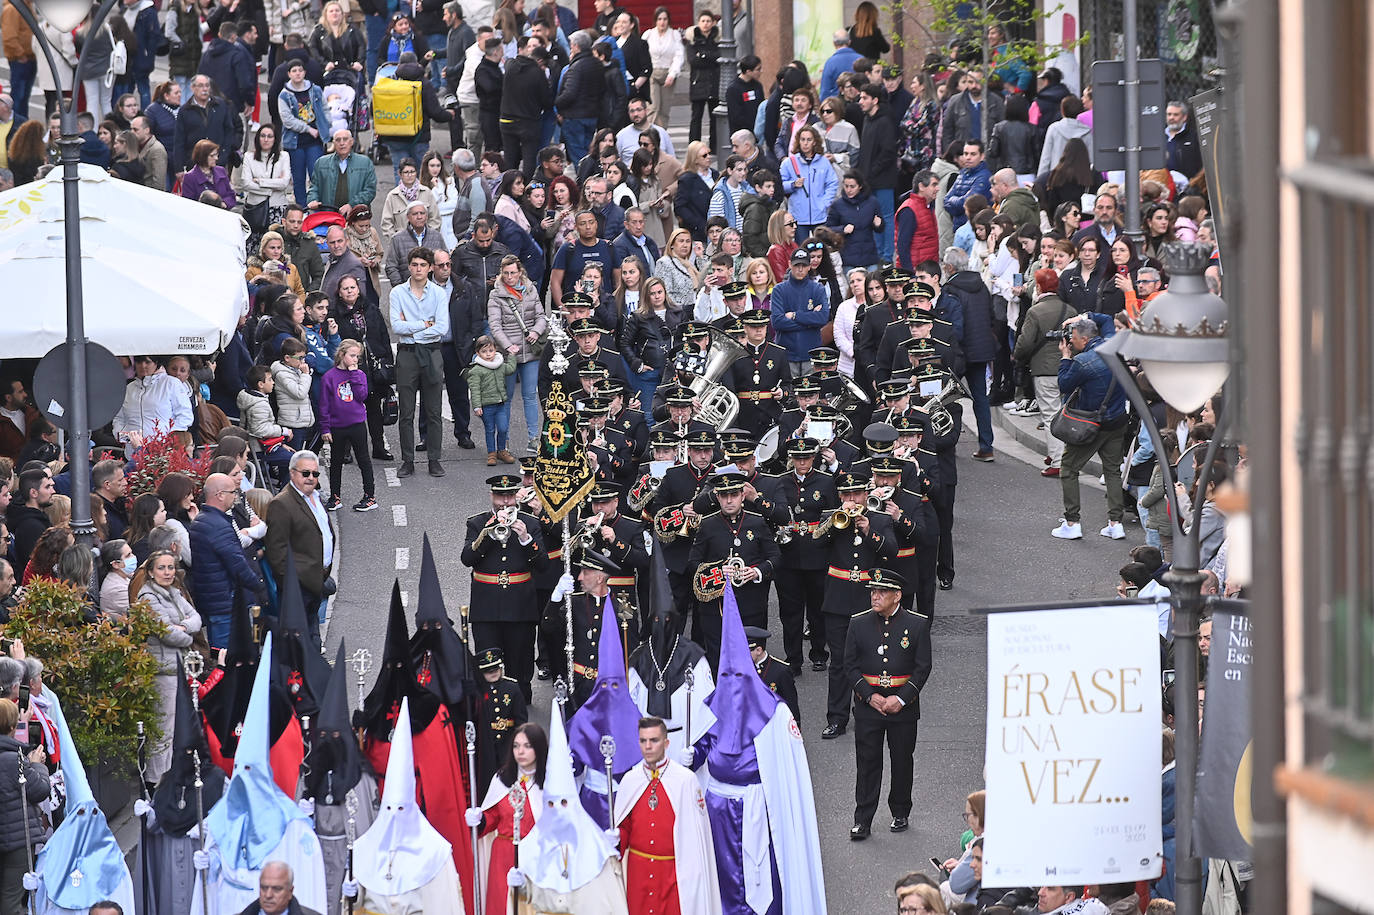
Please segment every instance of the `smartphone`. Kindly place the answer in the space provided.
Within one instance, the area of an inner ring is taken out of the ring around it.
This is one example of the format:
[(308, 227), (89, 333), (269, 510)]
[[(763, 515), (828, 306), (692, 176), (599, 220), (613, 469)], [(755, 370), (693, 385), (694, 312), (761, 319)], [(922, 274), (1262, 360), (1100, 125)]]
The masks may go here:
[(944, 873), (944, 869), (943, 862), (934, 857), (928, 859), (937, 872)]
[(19, 690), (19, 698), (18, 707), (21, 712), (28, 710), (30, 703), (30, 687), (26, 684), (21, 684)]
[(40, 723), (36, 720), (30, 720), (27, 725), (28, 734), (27, 741), (27, 745), (31, 748), (36, 748), (44, 745), (42, 727)]
[(1015, 273), (1013, 276), (1013, 286), (1024, 286), (1024, 275), (1021, 273)]
[(546, 218), (554, 218), (556, 215), (556, 211), (552, 209), (548, 209), (546, 212)]

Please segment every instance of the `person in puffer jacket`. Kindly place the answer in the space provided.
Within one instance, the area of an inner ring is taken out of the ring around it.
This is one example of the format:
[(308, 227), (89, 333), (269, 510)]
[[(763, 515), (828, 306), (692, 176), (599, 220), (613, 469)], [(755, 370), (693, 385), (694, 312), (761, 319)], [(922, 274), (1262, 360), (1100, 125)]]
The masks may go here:
[(799, 129), (794, 139), (794, 152), (780, 162), (780, 175), (789, 210), (797, 220), (797, 242), (804, 241), (812, 229), (826, 222), (830, 205), (838, 193), (838, 181), (834, 168), (823, 154), (823, 147), (818, 131), (808, 125)]
[[(29, 841), (37, 841), (44, 835), (44, 828), (37, 805), (49, 796), (50, 790), (45, 751), (41, 747), (31, 750), (16, 736), (18, 706), (7, 698), (0, 701), (0, 821), (6, 825), (0, 832), (0, 857), (5, 863), (5, 882), (0, 884), (0, 901), (8, 911), (23, 911), (23, 891), (20, 882), (24, 867), (18, 863), (29, 859), (25, 851), (26, 832), (20, 817), (27, 817)], [(26, 781), (22, 796), (18, 782), (20, 754), (25, 758), (23, 769)], [(18, 670), (23, 671), (23, 664), (6, 657), (5, 662), (18, 665)]]
[(289, 338), (282, 343), (282, 358), (272, 363), (271, 370), (277, 403), (277, 422), (291, 433), (291, 447), (298, 449), (303, 447), (309, 430), (315, 425), (316, 419), (311, 397), (313, 375), (311, 367), (306, 360), (306, 345), (293, 338)]
[(238, 496), (238, 488), (227, 474), (211, 474), (205, 481), (203, 492), (204, 504), (188, 532), (195, 560), (190, 572), (190, 589), (195, 607), (203, 619), (210, 646), (228, 647), (232, 615), (237, 608), (242, 613), (251, 602), (267, 603), (267, 595), (260, 575), (245, 555), (233, 522), (228, 513)]
[(248, 387), (237, 395), (237, 405), (240, 411), (242, 424), (246, 431), (263, 446), (265, 458), (279, 483), (284, 485), (286, 466), (293, 451), (285, 441), (273, 442), (274, 439), (291, 440), (292, 431), (278, 423), (269, 398), (275, 387), (273, 376), (266, 366), (254, 365), (247, 374)]
[(880, 259), (874, 232), (884, 227), (881, 212), (877, 199), (872, 195), (862, 174), (853, 169), (845, 173), (841, 186), (841, 194), (832, 201), (826, 225), (844, 235), (845, 243), (840, 253), (845, 270), (858, 267), (870, 269), (879, 264)]

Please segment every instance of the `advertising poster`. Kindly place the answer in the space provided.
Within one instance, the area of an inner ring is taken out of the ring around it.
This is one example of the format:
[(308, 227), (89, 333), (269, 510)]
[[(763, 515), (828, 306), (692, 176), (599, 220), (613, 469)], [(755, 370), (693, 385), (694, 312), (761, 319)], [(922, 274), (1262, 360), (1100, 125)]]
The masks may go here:
[(1252, 626), (1245, 615), (1219, 611), (1213, 614), (1212, 646), (1208, 661), (1195, 812), (1196, 845), (1200, 856), (1240, 860), (1250, 859), (1252, 852), (1251, 780), (1252, 776), (1249, 696), (1252, 659)]

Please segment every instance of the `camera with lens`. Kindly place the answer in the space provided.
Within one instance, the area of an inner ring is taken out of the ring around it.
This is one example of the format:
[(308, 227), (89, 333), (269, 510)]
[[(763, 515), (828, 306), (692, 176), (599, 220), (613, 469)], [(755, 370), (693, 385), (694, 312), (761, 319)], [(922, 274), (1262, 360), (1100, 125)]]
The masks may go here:
[(1069, 335), (1068, 331), (1061, 329), (1057, 329), (1046, 332), (1045, 339), (1055, 341), (1066, 339)]

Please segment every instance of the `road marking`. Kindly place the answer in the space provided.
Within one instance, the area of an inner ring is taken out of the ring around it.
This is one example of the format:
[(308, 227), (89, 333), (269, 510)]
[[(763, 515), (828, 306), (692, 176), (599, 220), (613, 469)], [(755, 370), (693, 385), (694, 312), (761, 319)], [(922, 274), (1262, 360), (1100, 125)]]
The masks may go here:
[(410, 552), (409, 548), (395, 548), (395, 571), (403, 571), (409, 569), (410, 556)]
[(402, 505), (392, 506), (393, 522), (394, 526), (401, 527), (407, 526), (408, 522), (406, 506)]
[(400, 487), (401, 483), (397, 475), (397, 468), (393, 467), (385, 467), (384, 473), (388, 487)]
[(401, 601), (403, 608), (408, 608), (408, 591), (401, 591), (400, 594)]

